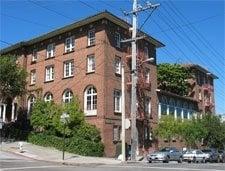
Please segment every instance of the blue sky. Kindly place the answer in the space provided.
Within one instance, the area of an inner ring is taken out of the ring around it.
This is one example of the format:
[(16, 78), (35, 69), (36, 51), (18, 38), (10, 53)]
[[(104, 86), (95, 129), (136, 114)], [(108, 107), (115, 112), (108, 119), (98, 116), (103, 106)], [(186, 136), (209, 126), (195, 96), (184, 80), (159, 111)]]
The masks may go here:
[[(162, 62), (179, 63), (195, 63), (201, 65), (219, 77), (215, 82), (216, 113), (225, 113), (225, 53), (224, 49), (225, 43), (225, 22), (225, 2), (222, 0), (210, 0), (206, 1), (190, 0), (189, 1), (179, 0), (158, 1), (154, 0), (149, 2), (162, 4), (157, 10), (155, 10), (147, 22), (143, 25), (143, 30), (164, 43), (167, 46), (157, 51), (158, 63)], [(20, 0), (15, 1), (11, 0), (0, 0), (0, 47), (3, 48), (9, 46), (7, 43), (13, 44), (20, 41), (27, 40), (86, 17), (101, 11), (107, 10), (128, 21), (132, 19), (123, 15), (122, 11), (130, 11), (132, 7), (132, 0), (78, 0), (66, 1), (58, 0), (40, 1), (28, 0), (24, 1)], [(139, 18), (139, 28), (148, 16), (150, 12), (141, 12), (138, 17)], [(139, 4), (144, 4), (144, 0), (139, 0)]]

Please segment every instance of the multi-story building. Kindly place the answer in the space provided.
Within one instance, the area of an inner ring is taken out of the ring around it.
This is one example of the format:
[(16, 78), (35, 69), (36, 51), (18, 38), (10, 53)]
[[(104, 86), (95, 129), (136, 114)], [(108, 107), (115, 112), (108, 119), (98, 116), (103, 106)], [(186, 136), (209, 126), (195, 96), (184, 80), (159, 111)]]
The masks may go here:
[[(88, 122), (95, 125), (100, 129), (102, 140), (105, 146), (105, 155), (109, 157), (114, 157), (117, 153), (120, 142), (121, 118), (121, 64), (125, 63), (125, 79), (127, 86), (125, 93), (126, 105), (126, 117), (130, 119), (130, 109), (131, 93), (130, 89), (131, 73), (131, 60), (130, 56), (131, 52), (131, 47), (129, 43), (125, 44), (121, 44), (121, 39), (127, 39), (131, 37), (130, 24), (108, 12), (103, 12), (69, 25), (25, 42), (22, 42), (1, 50), (1, 55), (9, 54), (18, 56), (18, 62), (26, 69), (29, 74), (27, 88), (28, 92), (25, 98), (9, 99), (6, 103), (1, 105), (1, 115), (5, 122), (16, 119), (16, 113), (17, 109), (22, 107), (27, 109), (27, 118), (29, 118), (33, 105), (38, 97), (48, 101), (54, 100), (57, 103), (68, 103), (76, 94), (82, 106), (84, 113)], [(138, 104), (137, 125), (139, 133), (139, 147), (144, 147), (147, 149), (151, 146), (149, 137), (151, 128), (157, 121), (157, 95), (156, 91), (157, 86), (156, 69), (156, 49), (165, 45), (143, 32), (139, 32), (138, 35), (145, 35), (144, 39), (138, 41), (138, 52), (137, 59), (139, 80), (138, 81)], [(126, 130), (126, 142), (130, 145), (130, 130)], [(154, 62), (150, 63), (142, 62), (149, 58), (155, 58)]]

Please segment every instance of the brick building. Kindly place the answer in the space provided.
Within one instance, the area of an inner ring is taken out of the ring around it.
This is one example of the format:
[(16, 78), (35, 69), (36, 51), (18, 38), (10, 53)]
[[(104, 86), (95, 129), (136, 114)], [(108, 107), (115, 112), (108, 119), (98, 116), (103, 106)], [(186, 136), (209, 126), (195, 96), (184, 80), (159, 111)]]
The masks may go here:
[[(113, 157), (119, 154), (121, 121), (121, 64), (125, 63), (125, 79), (127, 86), (125, 94), (126, 106), (126, 117), (130, 118), (130, 106), (131, 94), (130, 85), (131, 77), (130, 73), (131, 69), (131, 48), (130, 44), (120, 44), (121, 39), (126, 39), (131, 37), (131, 33), (129, 29), (131, 25), (108, 12), (103, 12), (69, 25), (25, 42), (18, 43), (7, 48), (1, 50), (1, 55), (5, 54), (9, 54), (18, 56), (18, 62), (26, 69), (29, 74), (27, 87), (28, 93), (26, 97), (13, 99), (9, 99), (6, 104), (1, 104), (1, 115), (4, 121), (8, 122), (16, 119), (16, 112), (19, 107), (23, 107), (27, 109), (27, 118), (29, 118), (32, 106), (37, 98), (42, 98), (46, 101), (54, 100), (57, 103), (67, 103), (76, 95), (80, 101), (84, 111), (87, 121), (95, 125), (100, 129), (103, 142), (105, 146), (105, 155), (109, 157)], [(138, 83), (138, 106), (137, 123), (139, 134), (139, 147), (147, 149), (152, 146), (149, 136), (151, 129), (157, 122), (157, 95), (156, 91), (157, 86), (156, 69), (156, 49), (165, 45), (143, 32), (137, 34), (147, 36), (142, 40), (138, 40), (138, 53), (137, 57), (138, 73), (139, 78)], [(126, 138), (127, 144), (130, 144), (130, 130), (126, 130)], [(142, 62), (149, 58), (155, 58), (155, 62), (149, 63)]]

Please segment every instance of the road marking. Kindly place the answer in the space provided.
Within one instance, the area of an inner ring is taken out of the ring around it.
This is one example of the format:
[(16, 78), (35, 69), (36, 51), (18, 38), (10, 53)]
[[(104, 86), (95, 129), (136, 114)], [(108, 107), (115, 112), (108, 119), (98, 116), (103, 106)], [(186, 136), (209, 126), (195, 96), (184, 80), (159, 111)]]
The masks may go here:
[(9, 168), (5, 168), (1, 169), (1, 171), (16, 170), (20, 170), (31, 169), (46, 168), (52, 168), (56, 167), (54, 168), (61, 167), (65, 167), (63, 166), (55, 166), (51, 165), (53, 166), (50, 165), (48, 166), (38, 166), (24, 167), (19, 167)]

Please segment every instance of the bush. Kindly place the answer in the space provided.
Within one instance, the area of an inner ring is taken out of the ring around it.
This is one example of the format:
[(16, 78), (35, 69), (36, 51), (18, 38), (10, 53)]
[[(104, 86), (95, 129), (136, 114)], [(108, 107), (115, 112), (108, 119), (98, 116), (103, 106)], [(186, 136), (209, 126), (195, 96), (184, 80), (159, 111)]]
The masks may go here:
[[(70, 138), (66, 138), (65, 143), (65, 151), (78, 154), (80, 155), (91, 156), (103, 156), (104, 147), (102, 143), (100, 142), (94, 142), (86, 140), (80, 137), (74, 137)], [(53, 147), (59, 150), (62, 150), (63, 148), (63, 139), (52, 135), (48, 135), (43, 133), (33, 133), (29, 135), (28, 140), (30, 142), (34, 144), (39, 145), (46, 147)]]

